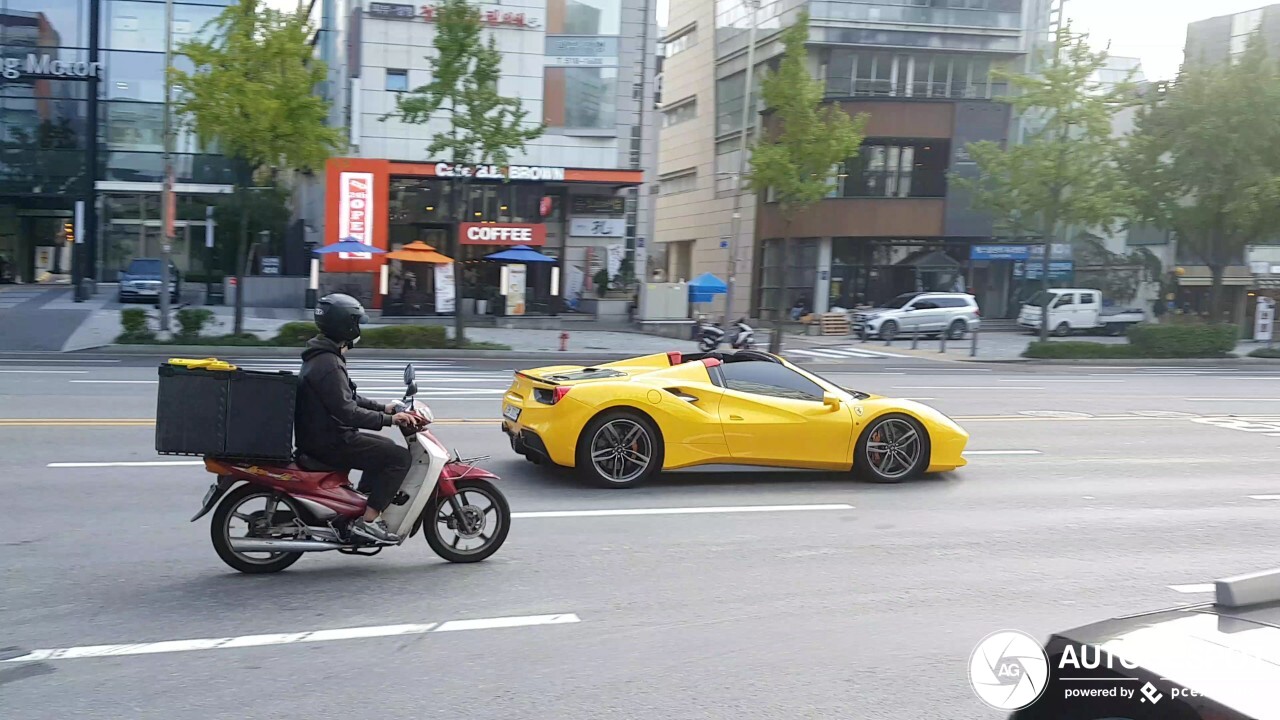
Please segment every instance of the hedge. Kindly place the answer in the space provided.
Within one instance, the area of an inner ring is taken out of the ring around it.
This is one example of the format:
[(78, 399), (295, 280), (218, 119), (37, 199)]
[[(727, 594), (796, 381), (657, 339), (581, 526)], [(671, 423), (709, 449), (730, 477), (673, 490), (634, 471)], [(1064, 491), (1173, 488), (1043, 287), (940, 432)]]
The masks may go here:
[(1130, 359), (1144, 357), (1138, 353), (1136, 346), (1125, 344), (1114, 344), (1080, 341), (1038, 341), (1030, 343), (1022, 357), (1038, 359)]
[(1158, 358), (1183, 358), (1222, 357), (1234, 351), (1240, 332), (1238, 326), (1230, 324), (1200, 324), (1196, 325), (1166, 324), (1132, 325), (1128, 331), (1129, 343), (1135, 347), (1141, 357)]
[(1249, 353), (1249, 357), (1264, 358), (1280, 358), (1280, 348), (1257, 348)]
[[(452, 347), (443, 326), (433, 325), (395, 325), (365, 329), (362, 333), (358, 348), (435, 349)], [(316, 326), (309, 322), (291, 322), (281, 327), (271, 344), (287, 347), (299, 347), (304, 345), (317, 334)]]

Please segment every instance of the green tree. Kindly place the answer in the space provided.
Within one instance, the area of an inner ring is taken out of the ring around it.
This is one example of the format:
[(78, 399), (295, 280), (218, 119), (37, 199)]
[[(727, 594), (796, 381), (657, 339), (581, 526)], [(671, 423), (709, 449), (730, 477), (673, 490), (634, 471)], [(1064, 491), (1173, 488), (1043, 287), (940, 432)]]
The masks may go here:
[[(315, 170), (343, 146), (341, 129), (327, 126), (329, 102), (313, 91), (326, 80), (326, 65), (315, 57), (309, 40), (311, 32), (305, 12), (281, 12), (255, 0), (240, 0), (211, 21), (204, 38), (182, 43), (176, 51), (189, 57), (195, 66), (194, 72), (168, 69), (179, 98), (176, 102), (179, 117), (188, 124), (205, 147), (215, 146), (235, 163), (237, 194), (242, 208), (236, 256), (237, 288), (242, 289), (248, 243), (249, 194), (256, 179), (264, 173), (274, 182), (283, 169)], [(234, 333), (243, 333), (243, 292), (236, 292)]]
[(1256, 34), (1237, 63), (1207, 63), (1193, 57), (1166, 91), (1153, 94), (1141, 111), (1121, 162), (1134, 187), (1139, 217), (1175, 234), (1180, 248), (1206, 265), (1211, 275), (1210, 304), (1212, 320), (1218, 322), (1223, 316), (1222, 280), (1228, 265), (1243, 262), (1244, 247), (1270, 237), (1280, 228), (1280, 122), (1280, 72)]
[[(1068, 23), (1056, 30), (1053, 40), (1035, 72), (1025, 75), (993, 70), (993, 75), (1010, 83), (1014, 91), (1006, 100), (1021, 117), (1025, 131), (1020, 142), (1003, 145), (988, 141), (968, 144), (967, 151), (978, 167), (978, 178), (952, 178), (954, 187), (972, 192), (974, 206), (991, 212), (1000, 227), (1015, 234), (1029, 229), (1039, 234), (1046, 245), (1039, 265), (1042, 287), (1049, 288), (1050, 250), (1054, 242), (1061, 242), (1071, 227), (1106, 229), (1129, 213), (1129, 196), (1115, 158), (1118, 141), (1112, 136), (1114, 114), (1133, 104), (1133, 89), (1127, 81), (1107, 87), (1093, 79), (1107, 63), (1107, 53), (1092, 51), (1084, 34), (1074, 33)], [(1042, 341), (1048, 339), (1048, 312), (1044, 312), (1039, 333)]]
[[(851, 117), (836, 104), (823, 105), (825, 89), (822, 82), (813, 77), (808, 68), (808, 14), (804, 11), (794, 24), (783, 32), (784, 55), (777, 70), (766, 74), (762, 81), (761, 92), (771, 127), (752, 145), (748, 186), (771, 194), (785, 223), (784, 242), (789, 243), (793, 221), (798, 213), (827, 197), (841, 166), (856, 156), (865, 134), (866, 115)], [(775, 326), (770, 348), (776, 351), (779, 347), (780, 327)], [(751, 94), (748, 88), (744, 102), (751, 102)]]
[[(482, 9), (466, 0), (444, 0), (436, 8), (436, 33), (433, 43), (435, 53), (429, 56), (431, 81), (398, 98), (395, 111), (382, 117), (383, 121), (394, 118), (408, 124), (428, 124), (434, 119), (442, 119), (444, 129), (432, 134), (427, 153), (430, 158), (446, 158), (453, 164), (466, 168), (479, 164), (507, 165), (512, 153), (522, 150), (528, 142), (541, 136), (546, 126), (528, 120), (519, 98), (504, 97), (498, 91), (502, 55), (493, 36), (485, 37)], [(469, 174), (450, 179), (450, 209), (457, 224), (465, 220), (465, 199), (469, 197)], [(460, 234), (455, 230), (450, 244), (455, 264), (455, 278), (462, 278)], [(455, 343), (465, 344), (463, 313), (459, 302), (455, 307)]]

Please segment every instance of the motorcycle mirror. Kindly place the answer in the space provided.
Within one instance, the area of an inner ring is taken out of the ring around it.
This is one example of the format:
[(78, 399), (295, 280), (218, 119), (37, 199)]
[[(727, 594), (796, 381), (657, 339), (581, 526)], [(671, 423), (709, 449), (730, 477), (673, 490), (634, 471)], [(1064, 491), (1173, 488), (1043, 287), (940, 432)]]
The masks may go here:
[(414, 367), (411, 363), (405, 366), (404, 375), (404, 385), (412, 385), (415, 381), (416, 376)]
[(410, 381), (407, 388), (406, 393), (406, 398), (411, 398), (415, 396), (418, 392), (418, 388), (415, 382)]

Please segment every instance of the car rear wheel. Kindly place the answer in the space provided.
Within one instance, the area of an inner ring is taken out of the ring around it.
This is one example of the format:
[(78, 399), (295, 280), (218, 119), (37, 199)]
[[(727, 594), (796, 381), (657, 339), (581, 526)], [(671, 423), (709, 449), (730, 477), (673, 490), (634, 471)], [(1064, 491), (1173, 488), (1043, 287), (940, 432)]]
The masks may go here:
[(958, 340), (963, 339), (967, 329), (965, 321), (961, 319), (956, 319), (950, 324), (947, 335), (949, 340)]
[(879, 483), (896, 483), (919, 477), (927, 467), (929, 455), (929, 438), (923, 426), (913, 418), (901, 413), (892, 413), (880, 417), (873, 421), (861, 435), (855, 449), (855, 471), (858, 476)]
[(601, 414), (588, 423), (579, 440), (576, 459), (578, 471), (586, 480), (602, 487), (619, 488), (635, 486), (649, 478), (662, 469), (664, 449), (662, 437), (655, 424), (646, 416), (628, 410), (615, 410)]

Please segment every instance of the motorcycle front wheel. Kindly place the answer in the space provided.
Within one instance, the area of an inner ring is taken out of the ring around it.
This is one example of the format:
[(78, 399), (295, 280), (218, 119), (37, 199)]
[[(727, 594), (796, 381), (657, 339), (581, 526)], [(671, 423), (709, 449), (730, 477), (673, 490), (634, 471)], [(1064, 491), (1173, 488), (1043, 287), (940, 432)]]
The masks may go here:
[(434, 497), (425, 511), (424, 534), (432, 550), (446, 561), (457, 563), (472, 563), (487, 559), (503, 545), (510, 529), (511, 514), (508, 502), (502, 493), (489, 481), (478, 479), (456, 480), (456, 507), (450, 498)]

